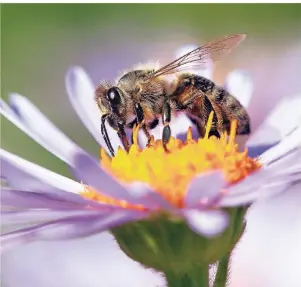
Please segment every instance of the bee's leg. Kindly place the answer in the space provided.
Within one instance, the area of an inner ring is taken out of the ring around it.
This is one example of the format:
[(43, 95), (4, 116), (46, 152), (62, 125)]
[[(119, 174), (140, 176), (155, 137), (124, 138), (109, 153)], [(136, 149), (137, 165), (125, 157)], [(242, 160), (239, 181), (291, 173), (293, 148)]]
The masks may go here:
[(189, 113), (186, 114), (192, 123), (196, 126), (199, 136), (199, 137), (203, 138), (205, 136), (205, 132), (206, 132), (204, 124), (202, 124), (200, 120), (198, 120), (195, 118), (189, 115)]
[(222, 133), (222, 131), (215, 130), (211, 130), (209, 133), (209, 137), (214, 136), (217, 138), (220, 138)]
[(191, 114), (187, 113), (186, 114), (187, 116), (190, 120), (196, 127), (199, 135), (200, 138), (201, 136), (201, 138), (205, 136), (205, 132), (206, 132), (204, 125), (199, 121), (201, 120), (198, 120), (195, 118), (189, 115)]
[(162, 134), (163, 147), (167, 153), (168, 151), (166, 146), (171, 136), (171, 130), (169, 124), (171, 120), (171, 108), (169, 102), (165, 102), (162, 113), (162, 121), (164, 126)]
[[(146, 126), (145, 129), (144, 133), (146, 134), (146, 130), (149, 135), (148, 129), (149, 130), (151, 130), (157, 127), (159, 123), (159, 119), (155, 118), (154, 120), (147, 124), (147, 128)], [(149, 136), (147, 144), (146, 146), (148, 147), (151, 146), (151, 141), (152, 137), (150, 134), (150, 138)]]
[(148, 124), (148, 128), (151, 130), (157, 127), (159, 123), (159, 119), (155, 118), (153, 121)]
[[(135, 118), (132, 122), (128, 123), (126, 127), (130, 129), (134, 129), (133, 128), (137, 123), (137, 118)], [(133, 130), (131, 133), (131, 144), (135, 143), (134, 142), (133, 135)]]
[[(204, 137), (206, 133), (206, 125), (200, 121), (199, 121), (192, 117), (188, 116), (191, 121), (197, 128), (199, 135), (200, 138), (204, 138)], [(209, 137), (214, 136), (218, 138), (220, 138), (220, 130), (218, 129), (212, 128), (209, 132)]]
[(214, 111), (213, 117), (212, 124), (208, 137), (215, 136), (220, 139), (220, 135), (222, 131), (220, 122), (221, 123), (223, 123), (223, 119), (221, 115), (220, 109), (218, 107), (214, 107), (208, 97), (204, 96), (202, 104), (204, 109), (206, 110), (206, 115), (203, 115), (203, 118), (192, 116), (188, 113), (186, 113), (186, 114), (192, 122), (194, 124), (195, 124), (198, 130), (200, 138), (204, 137), (206, 133), (206, 126), (209, 116), (210, 112)]
[(118, 128), (117, 133), (123, 145), (124, 148), (128, 153), (130, 148), (126, 133), (124, 127), (124, 126), (125, 125), (118, 123)]
[(134, 120), (126, 125), (127, 128), (132, 129), (134, 129), (132, 128), (136, 125), (134, 124), (137, 124), (137, 118), (134, 119)]
[(114, 157), (114, 150), (112, 146), (106, 129), (105, 122), (107, 115), (103, 115), (101, 118), (101, 132), (106, 144), (108, 148), (110, 153), (111, 153), (112, 157)]
[(147, 145), (148, 147), (151, 141), (151, 136), (148, 130), (148, 128), (145, 123), (144, 117), (144, 113), (142, 108), (140, 104), (136, 102), (135, 107), (137, 118), (137, 122), (140, 127), (143, 131), (147, 138)]
[[(147, 129), (153, 130), (152, 129), (156, 128), (159, 123), (159, 121), (156, 117), (154, 120), (147, 124)], [(126, 125), (127, 128), (132, 129), (133, 129), (134, 125), (137, 124), (137, 118), (134, 119), (134, 120)], [(131, 138), (131, 144), (133, 144), (133, 133), (132, 131)]]

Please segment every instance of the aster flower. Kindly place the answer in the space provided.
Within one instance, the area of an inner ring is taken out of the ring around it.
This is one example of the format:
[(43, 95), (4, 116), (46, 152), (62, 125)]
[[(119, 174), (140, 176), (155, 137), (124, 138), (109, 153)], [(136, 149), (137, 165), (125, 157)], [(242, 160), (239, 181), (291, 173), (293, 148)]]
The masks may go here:
[[(280, 143), (262, 153), (258, 159), (249, 157), (247, 151), (239, 152), (234, 140), (235, 124), (228, 140), (225, 134), (220, 141), (214, 137), (194, 140), (190, 129), (185, 142), (174, 138), (169, 142), (170, 155), (165, 154), (160, 141), (154, 141), (152, 147), (142, 149), (138, 142), (138, 129), (135, 130), (135, 141), (128, 155), (120, 148), (112, 159), (102, 150), (101, 165), (94, 158), (71, 141), (50, 122), (35, 106), (22, 96), (13, 93), (10, 98), (10, 106), (1, 101), (1, 113), (40, 144), (69, 165), (77, 181), (63, 177), (1, 149), (1, 173), (11, 187), (2, 191), (2, 206), (11, 209), (2, 211), (2, 224), (11, 224), (32, 223), (29, 227), (2, 235), (1, 240), (3, 249), (35, 240), (45, 240), (68, 239), (86, 236), (110, 229), (124, 252), (133, 259), (147, 266), (165, 273), (169, 286), (177, 286), (176, 282), (194, 285), (198, 282), (207, 282), (208, 278), (207, 269), (199, 268), (217, 261), (228, 255), (240, 237), (243, 230), (243, 218), (246, 206), (257, 199), (283, 191), (300, 178), (300, 163), (295, 159), (300, 157), (300, 139), (301, 131), (299, 119), (295, 118), (282, 130)], [(94, 88), (85, 72), (77, 67), (68, 71), (66, 83), (71, 103), (86, 126), (102, 147), (106, 149), (100, 130), (99, 113), (93, 100)], [(239, 73), (228, 78), (228, 90), (232, 89), (230, 83), (241, 77), (246, 80), (245, 75)], [(116, 150), (120, 143), (114, 131), (110, 131), (110, 137)], [(253, 144), (254, 135), (247, 142), (248, 148), (258, 151), (258, 146)], [(276, 109), (268, 119), (266, 125), (270, 127), (269, 119), (280, 112)], [(245, 93), (245, 105), (251, 97)], [(190, 272), (192, 268), (197, 268), (198, 272)], [(191, 278), (184, 277), (189, 271)], [(199, 247), (192, 250), (191, 246)]]

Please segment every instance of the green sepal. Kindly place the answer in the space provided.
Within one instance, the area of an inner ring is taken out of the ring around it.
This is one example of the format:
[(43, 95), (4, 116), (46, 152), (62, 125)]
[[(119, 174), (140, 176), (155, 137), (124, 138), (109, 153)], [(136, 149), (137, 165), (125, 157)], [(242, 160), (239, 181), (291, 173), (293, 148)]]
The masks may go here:
[(241, 207), (239, 208), (233, 208), (223, 209), (228, 213), (229, 219), (229, 226), (218, 236), (211, 238), (207, 238), (198, 234), (191, 230), (183, 219), (171, 217), (167, 214), (158, 214), (151, 216), (146, 220), (128, 223), (113, 229), (111, 231), (120, 247), (129, 257), (145, 266), (167, 274), (189, 274), (189, 271), (194, 270), (196, 266), (207, 266), (221, 260), (225, 255), (230, 253), (236, 244), (242, 234), (244, 227), (243, 219), (245, 214), (246, 209)]

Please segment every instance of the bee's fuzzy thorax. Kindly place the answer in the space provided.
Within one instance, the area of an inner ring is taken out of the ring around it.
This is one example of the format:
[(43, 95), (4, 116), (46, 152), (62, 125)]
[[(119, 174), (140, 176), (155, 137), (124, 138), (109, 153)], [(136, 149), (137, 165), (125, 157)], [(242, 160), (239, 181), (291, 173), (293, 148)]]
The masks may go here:
[(148, 61), (150, 62), (143, 63), (139, 63), (135, 65), (134, 65), (132, 69), (135, 70), (156, 70), (160, 68), (160, 62), (158, 61), (154, 62), (152, 61)]
[(154, 62), (152, 61), (148, 61), (150, 62), (143, 63), (139, 63), (133, 66), (129, 69), (124, 70), (118, 74), (117, 78), (116, 79), (116, 84), (118, 83), (119, 79), (123, 77), (125, 75), (133, 71), (138, 70), (156, 70), (160, 68), (160, 64), (159, 61)]

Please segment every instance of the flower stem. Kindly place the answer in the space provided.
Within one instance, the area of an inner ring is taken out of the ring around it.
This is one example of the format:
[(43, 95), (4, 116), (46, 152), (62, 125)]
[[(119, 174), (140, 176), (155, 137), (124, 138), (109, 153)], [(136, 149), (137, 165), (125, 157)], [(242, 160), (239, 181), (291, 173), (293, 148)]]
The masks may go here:
[(226, 287), (228, 276), (228, 271), (230, 259), (231, 253), (229, 253), (225, 255), (219, 262), (218, 268), (213, 286), (214, 287)]
[(177, 273), (173, 272), (164, 272), (167, 283), (167, 287), (209, 287), (209, 277), (208, 266), (204, 265), (202, 266), (198, 266), (187, 272), (181, 272)]

